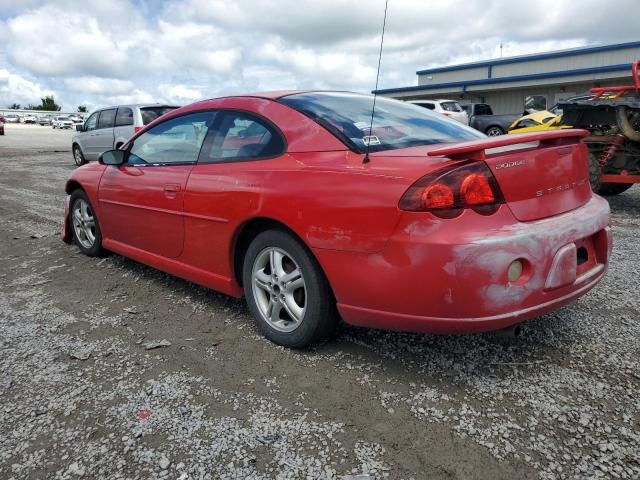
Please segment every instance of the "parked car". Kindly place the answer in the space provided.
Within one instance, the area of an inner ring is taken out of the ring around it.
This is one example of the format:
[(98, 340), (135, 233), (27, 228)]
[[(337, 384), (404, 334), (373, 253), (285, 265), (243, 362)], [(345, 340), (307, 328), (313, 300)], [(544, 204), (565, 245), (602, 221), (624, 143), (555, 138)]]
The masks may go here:
[(521, 133), (551, 130), (565, 128), (572, 128), (570, 127), (561, 125), (561, 115), (557, 115), (545, 110), (523, 116), (514, 121), (508, 130), (509, 134)]
[(84, 120), (82, 116), (73, 114), (75, 115), (70, 115), (69, 118), (75, 125), (82, 124), (84, 123)]
[(52, 115), (42, 114), (38, 116), (38, 124), (42, 126), (47, 126), (51, 125), (52, 121)]
[(449, 117), (465, 125), (469, 125), (469, 118), (467, 113), (457, 101), (440, 99), (442, 100), (419, 100), (409, 101), (409, 102), (427, 109), (432, 110), (441, 114)]
[[(582, 296), (604, 277), (612, 244), (608, 203), (590, 190), (586, 147), (581, 141), (583, 130), (565, 130), (491, 138), (429, 110), (380, 96), (371, 122), (371, 95), (319, 91), (268, 93), (206, 100), (170, 112), (138, 132), (119, 149), (104, 152), (98, 161), (75, 169), (64, 188), (67, 194), (62, 239), (75, 242), (86, 255), (99, 256), (107, 249), (207, 287), (238, 297), (245, 295), (250, 311), (267, 338), (283, 346), (300, 347), (330, 336), (339, 316), (350, 324), (398, 330), (460, 333), (498, 329), (547, 313)], [(537, 144), (524, 150), (516, 146)]]
[(52, 128), (54, 129), (58, 128), (59, 129), (71, 129), (75, 126), (71, 119), (67, 116), (61, 116), (59, 115), (54, 117), (52, 121)]
[(103, 152), (122, 146), (134, 133), (164, 114), (179, 107), (175, 106), (158, 104), (139, 104), (137, 105), (122, 105), (103, 108), (92, 113), (87, 119), (84, 124), (76, 126), (77, 131), (72, 140), (72, 152), (76, 165), (81, 165), (89, 161), (96, 161)]
[(5, 118), (3, 115), (0, 115), (0, 135), (4, 135), (5, 134), (4, 130), (4, 126)]
[(37, 116), (34, 114), (25, 114), (23, 118), (23, 122), (26, 124), (36, 124), (37, 122)]
[(20, 116), (16, 114), (10, 113), (6, 115), (5, 116), (5, 123), (20, 123)]
[(507, 132), (509, 127), (520, 115), (513, 114), (501, 115), (494, 115), (490, 105), (483, 103), (470, 103), (461, 105), (467, 113), (469, 117), (469, 125), (477, 130), (482, 132), (489, 136), (496, 136), (501, 135)]

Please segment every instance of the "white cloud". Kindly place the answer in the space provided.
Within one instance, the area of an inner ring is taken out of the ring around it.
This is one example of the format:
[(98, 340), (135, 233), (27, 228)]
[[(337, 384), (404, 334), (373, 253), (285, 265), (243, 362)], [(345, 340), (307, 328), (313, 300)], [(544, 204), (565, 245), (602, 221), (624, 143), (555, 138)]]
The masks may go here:
[(176, 104), (189, 103), (203, 98), (203, 94), (199, 90), (181, 85), (162, 84), (158, 86), (158, 92), (162, 97), (163, 102)]
[(68, 78), (63, 81), (69, 91), (88, 94), (107, 95), (112, 95), (127, 94), (134, 90), (134, 85), (132, 81), (128, 80), (123, 80), (108, 78), (94, 77), (78, 77)]
[[(56, 99), (73, 108), (82, 102), (98, 105), (120, 101), (168, 101), (184, 103), (197, 99), (240, 92), (288, 88), (325, 88), (369, 91), (374, 87), (384, 2), (379, 0), (366, 3), (343, 0), (244, 0), (236, 3), (223, 0), (173, 0), (157, 2), (126, 0), (31, 0), (13, 1), (0, 0), (0, 68), (6, 68), (42, 89), (55, 92)], [(389, 8), (379, 88), (416, 84), (416, 69), (498, 57), (500, 43), (504, 44), (504, 56), (524, 54), (598, 43), (608, 43), (638, 39), (635, 20), (640, 12), (639, 0), (619, 0), (615, 7), (626, 15), (612, 15), (607, 3), (596, 0), (585, 0), (577, 13), (575, 3), (568, 0), (539, 0), (535, 2), (449, 0), (445, 2), (416, 2), (412, 0), (391, 0)]]
[(19, 103), (24, 105), (33, 104), (40, 104), (41, 98), (47, 95), (51, 95), (50, 91), (43, 88), (36, 83), (24, 78), (5, 69), (0, 69), (0, 105), (4, 106), (15, 103)]

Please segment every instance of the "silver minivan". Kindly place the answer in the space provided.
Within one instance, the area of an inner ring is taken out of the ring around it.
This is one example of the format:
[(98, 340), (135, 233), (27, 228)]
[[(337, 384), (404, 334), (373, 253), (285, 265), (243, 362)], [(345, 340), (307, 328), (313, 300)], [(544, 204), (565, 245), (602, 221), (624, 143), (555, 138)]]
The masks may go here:
[(138, 104), (134, 105), (122, 105), (102, 108), (93, 112), (86, 120), (83, 125), (76, 125), (76, 132), (72, 140), (72, 150), (75, 163), (79, 166), (89, 161), (96, 161), (106, 151), (119, 148), (135, 133), (160, 116), (179, 107), (163, 104)]

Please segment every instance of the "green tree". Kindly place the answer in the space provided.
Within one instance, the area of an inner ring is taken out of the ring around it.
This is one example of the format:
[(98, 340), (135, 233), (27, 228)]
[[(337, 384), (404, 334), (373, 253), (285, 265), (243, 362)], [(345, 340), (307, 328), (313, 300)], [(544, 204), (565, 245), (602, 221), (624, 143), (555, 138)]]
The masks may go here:
[(17, 109), (21, 109), (21, 105), (16, 103), (13, 104), (7, 107), (10, 109), (16, 110)]
[(37, 110), (50, 111), (60, 111), (61, 107), (56, 104), (53, 96), (46, 96), (42, 98), (41, 97), (42, 104), (36, 107)]
[(83, 105), (79, 105), (81, 106), (78, 106), (77, 111), (80, 113), (86, 113), (87, 111), (87, 107)]

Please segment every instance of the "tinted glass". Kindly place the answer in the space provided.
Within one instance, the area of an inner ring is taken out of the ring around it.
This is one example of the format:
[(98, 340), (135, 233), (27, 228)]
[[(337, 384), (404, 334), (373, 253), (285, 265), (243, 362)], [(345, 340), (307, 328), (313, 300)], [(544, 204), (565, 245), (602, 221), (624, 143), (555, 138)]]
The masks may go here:
[(205, 150), (204, 162), (222, 162), (248, 160), (254, 160), (273, 157), (282, 154), (285, 149), (285, 143), (280, 133), (266, 122), (255, 116), (245, 112), (228, 111), (219, 113), (220, 117), (217, 123), (215, 135), (212, 135)]
[(116, 110), (114, 109), (105, 110), (101, 111), (100, 117), (98, 123), (98, 129), (108, 128), (112, 128), (114, 126), (114, 122)]
[(426, 108), (430, 110), (434, 110), (435, 109), (435, 105), (432, 103), (418, 103), (420, 104), (415, 104), (420, 106)]
[(125, 107), (120, 107), (117, 111), (115, 122), (115, 127), (133, 125), (133, 112), (131, 108)]
[(442, 101), (441, 106), (444, 111), (455, 112), (462, 112), (462, 108), (460, 106), (457, 102), (443, 102)]
[(382, 97), (377, 97), (372, 129), (370, 130), (371, 115), (373, 103), (373, 96), (349, 93), (329, 92), (312, 92), (293, 95), (282, 98), (281, 102), (301, 112), (311, 118), (331, 132), (353, 150), (363, 153), (368, 143), (371, 152), (423, 145), (445, 143), (484, 138), (483, 134), (459, 123), (415, 105)]
[(179, 117), (160, 123), (134, 140), (127, 163), (134, 164), (166, 164), (195, 163), (198, 157), (205, 136), (214, 118), (214, 112), (200, 112)]
[(477, 104), (475, 107), (475, 115), (492, 115), (493, 113), (489, 105), (485, 104)]
[(96, 112), (91, 115), (87, 120), (85, 124), (85, 129), (88, 130), (92, 130), (96, 129), (99, 112)]
[(172, 106), (158, 106), (156, 107), (145, 107), (140, 109), (143, 125), (147, 125), (159, 117), (179, 107)]

